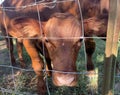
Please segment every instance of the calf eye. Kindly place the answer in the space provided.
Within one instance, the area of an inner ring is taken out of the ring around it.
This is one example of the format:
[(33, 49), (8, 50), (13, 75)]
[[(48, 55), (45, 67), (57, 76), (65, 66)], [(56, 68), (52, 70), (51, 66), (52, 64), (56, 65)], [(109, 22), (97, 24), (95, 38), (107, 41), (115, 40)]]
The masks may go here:
[(46, 45), (49, 47), (55, 48), (55, 46), (49, 39), (45, 39)]

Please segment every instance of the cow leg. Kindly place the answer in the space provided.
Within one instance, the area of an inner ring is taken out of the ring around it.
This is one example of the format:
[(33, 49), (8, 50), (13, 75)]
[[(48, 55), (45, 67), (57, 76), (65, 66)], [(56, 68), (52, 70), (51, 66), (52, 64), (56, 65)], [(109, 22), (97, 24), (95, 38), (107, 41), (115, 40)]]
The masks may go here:
[(52, 76), (52, 70), (51, 72), (52, 69), (51, 62), (50, 58), (46, 58), (47, 63), (46, 68), (48, 76)]
[(10, 57), (12, 65), (13, 66), (17, 65), (16, 64), (16, 63), (13, 52), (14, 48), (12, 38), (6, 38), (7, 48), (9, 49), (10, 53)]
[[(13, 67), (14, 65), (15, 67), (16, 63), (13, 52), (14, 48), (12, 38), (5, 38), (8, 50), (9, 50), (10, 54), (10, 60)], [(8, 36), (7, 35), (9, 36), (6, 31), (4, 27), (5, 26), (1, 26), (1, 30), (4, 36)]]
[(43, 76), (38, 76), (37, 75), (38, 79), (37, 85), (38, 95), (47, 95), (45, 94), (46, 92), (46, 87), (45, 80), (43, 80)]
[(23, 50), (22, 52), (23, 48), (23, 44), (21, 39), (17, 39), (16, 44), (17, 42), (17, 50), (18, 54), (21, 67), (24, 68), (26, 67), (25, 62), (23, 58)]
[(95, 43), (93, 39), (94, 38), (89, 38), (85, 40), (85, 44), (87, 56), (87, 70), (89, 71), (93, 71), (94, 69), (94, 65), (92, 61), (92, 56), (95, 50)]
[(45, 95), (46, 89), (44, 78), (43, 73), (42, 71), (44, 66), (42, 65), (44, 65), (43, 62), (42, 58), (39, 56), (39, 52), (37, 50), (34, 45), (35, 42), (32, 43), (32, 41), (28, 39), (27, 39), (23, 40), (23, 42), (24, 46), (32, 61), (32, 66), (34, 70), (37, 75), (38, 79), (38, 85), (37, 83), (38, 93), (40, 95)]

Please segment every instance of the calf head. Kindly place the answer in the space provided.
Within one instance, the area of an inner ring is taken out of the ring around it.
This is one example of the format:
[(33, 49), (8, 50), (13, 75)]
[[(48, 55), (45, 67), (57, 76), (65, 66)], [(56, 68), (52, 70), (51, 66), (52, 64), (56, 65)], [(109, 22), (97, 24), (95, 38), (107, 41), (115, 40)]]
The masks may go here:
[(53, 70), (55, 70), (52, 74), (53, 79), (53, 83), (58, 86), (75, 86), (77, 82), (77, 75), (72, 73), (75, 72), (76, 72), (76, 61), (77, 57), (81, 44), (81, 39), (80, 41), (81, 33), (81, 27), (77, 19), (75, 19), (75, 17), (71, 15), (66, 13), (67, 14), (59, 13), (55, 13), (52, 18), (51, 17), (47, 23), (46, 22), (45, 29), (45, 44), (48, 50), (51, 61), (51, 62), (53, 65)]

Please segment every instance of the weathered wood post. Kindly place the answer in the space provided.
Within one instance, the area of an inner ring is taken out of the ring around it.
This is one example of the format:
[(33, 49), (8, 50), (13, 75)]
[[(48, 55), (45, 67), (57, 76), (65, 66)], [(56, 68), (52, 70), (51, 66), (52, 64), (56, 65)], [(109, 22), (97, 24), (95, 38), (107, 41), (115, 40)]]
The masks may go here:
[(114, 95), (114, 82), (115, 74), (116, 60), (118, 49), (118, 42), (120, 30), (120, 0), (110, 0), (110, 7), (109, 16), (108, 27), (107, 34), (106, 45), (105, 56), (106, 54), (105, 59), (104, 77), (103, 84), (103, 91), (102, 95)]

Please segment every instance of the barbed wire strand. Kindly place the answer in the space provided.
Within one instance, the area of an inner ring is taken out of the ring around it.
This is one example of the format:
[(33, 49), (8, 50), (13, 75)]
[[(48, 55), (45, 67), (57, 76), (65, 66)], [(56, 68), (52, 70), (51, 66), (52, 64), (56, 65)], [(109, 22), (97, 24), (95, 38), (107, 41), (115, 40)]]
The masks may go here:
[[(86, 75), (90, 73), (88, 71), (84, 72), (67, 72), (55, 70), (46, 70), (44, 69), (39, 72), (43, 72), (47, 71), (48, 73), (48, 71), (60, 73), (67, 74), (76, 74), (81, 75), (82, 74)], [(5, 65), (0, 65), (0, 67), (7, 67), (16, 69), (28, 72), (34, 72), (34, 70), (32, 69), (25, 69), (18, 67)], [(94, 72), (91, 74), (99, 74), (95, 72)], [(103, 75), (102, 72), (101, 75)]]
[[(46, 70), (48, 72), (48, 71), (60, 73), (69, 74), (67, 73), (71, 74), (75, 74), (82, 75), (80, 74), (86, 75), (90, 73), (88, 71), (84, 72), (67, 72), (55, 70)], [(32, 69), (25, 69), (18, 67), (5, 65), (0, 65), (0, 67), (7, 67), (11, 68), (14, 67), (12, 68), (17, 69), (23, 71), (30, 72), (34, 72), (34, 70)], [(94, 72), (91, 74), (96, 74), (97, 75), (99, 73)], [(119, 75), (114, 76), (120, 78), (120, 75)], [(45, 70), (41, 70), (40, 72), (44, 72)], [(102, 72), (100, 75), (103, 76)]]
[[(57, 40), (68, 39), (72, 40), (73, 39), (86, 39), (90, 38), (97, 39), (101, 39), (105, 40), (107, 38), (105, 37), (99, 37), (95, 36), (87, 37), (88, 36), (84, 37), (83, 36), (79, 37), (61, 37), (63, 38), (59, 37), (47, 37), (47, 39)], [(44, 37), (41, 36), (39, 37), (19, 37), (19, 39), (42, 39)], [(17, 37), (3, 36), (1, 35), (0, 37), (3, 38), (8, 38), (17, 39)], [(120, 38), (119, 39), (120, 41)]]
[[(53, 5), (52, 7), (47, 5), (55, 3), (59, 3), (70, 1), (76, 1), (74, 0), (58, 0), (60, 1), (56, 0), (48, 2), (45, 1), (44, 3), (44, 0), (36, 2), (35, 2), (24, 6), (20, 6), (20, 7), (16, 9), (16, 7), (2, 7), (3, 10), (10, 11), (19, 11), (24, 9), (28, 7), (32, 7), (38, 5), (42, 5), (49, 8), (53, 8)], [(58, 2), (56, 2), (56, 1), (57, 1)]]

